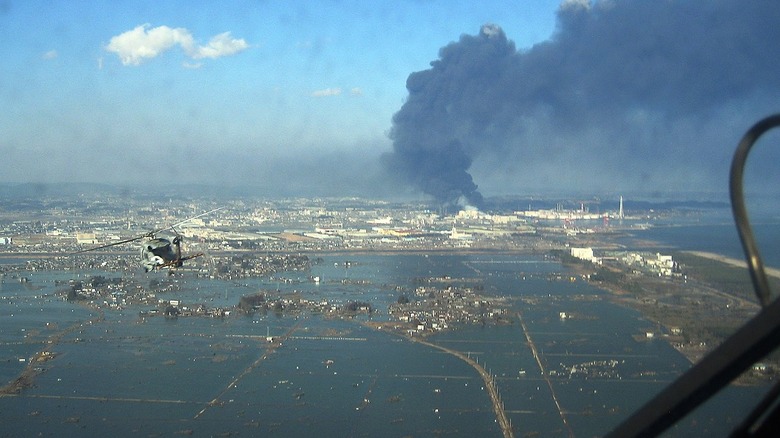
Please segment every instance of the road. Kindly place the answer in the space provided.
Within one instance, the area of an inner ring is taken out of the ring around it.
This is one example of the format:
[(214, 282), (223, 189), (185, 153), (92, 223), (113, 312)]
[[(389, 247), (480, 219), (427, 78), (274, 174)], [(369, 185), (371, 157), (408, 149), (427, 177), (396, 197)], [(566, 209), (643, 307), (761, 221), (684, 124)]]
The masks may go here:
[(514, 436), (511, 425), (506, 414), (503, 403), (500, 398), (494, 379), (482, 366), (468, 356), (458, 351), (428, 342), (422, 339), (409, 337), (409, 339), (415, 342), (440, 350), (457, 357), (472, 366), (481, 376), (489, 393), (497, 419), (497, 421), (501, 428), (505, 438), (513, 438)]

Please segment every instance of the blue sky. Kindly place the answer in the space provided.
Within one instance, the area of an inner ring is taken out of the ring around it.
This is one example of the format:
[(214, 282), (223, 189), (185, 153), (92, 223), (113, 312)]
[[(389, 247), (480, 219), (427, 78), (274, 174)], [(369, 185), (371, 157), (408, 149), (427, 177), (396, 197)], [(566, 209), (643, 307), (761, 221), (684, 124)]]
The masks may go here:
[[(646, 2), (642, 0), (566, 0), (458, 2), (457, 1), (278, 1), (214, 2), (200, 1), (128, 2), (0, 1), (0, 102), (0, 148), (4, 163), (2, 182), (102, 182), (131, 186), (142, 184), (164, 190), (170, 182), (257, 186), (258, 193), (284, 195), (394, 195), (457, 198), (460, 189), (487, 196), (553, 190), (723, 191), (731, 153), (742, 132), (759, 118), (775, 110), (780, 99), (780, 57), (766, 55), (780, 50), (780, 10), (772, 0), (744, 2), (736, 0)], [(410, 77), (417, 88), (406, 89)], [(764, 167), (778, 157), (763, 159)]]
[[(439, 48), (487, 22), (503, 22), (521, 47), (547, 38), (554, 28), (557, 1), (532, 1), (518, 7), (505, 2), (403, 1), (383, 2), (343, 1), (199, 2), (187, 1), (113, 2), (11, 1), (0, 6), (0, 36), (3, 40), (0, 93), (5, 109), (0, 121), (4, 135), (1, 146), (12, 161), (0, 177), (6, 181), (103, 181), (129, 184), (150, 177), (141, 173), (176, 160), (172, 176), (183, 181), (222, 179), (229, 163), (214, 162), (223, 169), (208, 168), (196, 162), (224, 155), (258, 161), (258, 172), (269, 173), (268, 161), (279, 160), (289, 164), (291, 154), (314, 156), (345, 153), (375, 156), (391, 147), (386, 135), (393, 115), (406, 98), (405, 79), (413, 71), (425, 69), (436, 58)], [(211, 39), (226, 32), (241, 48), (222, 57), (195, 59), (179, 44), (160, 49), (158, 54), (127, 65), (110, 47), (112, 39), (143, 25), (147, 35), (163, 26), (188, 33), (196, 45), (207, 46)]]

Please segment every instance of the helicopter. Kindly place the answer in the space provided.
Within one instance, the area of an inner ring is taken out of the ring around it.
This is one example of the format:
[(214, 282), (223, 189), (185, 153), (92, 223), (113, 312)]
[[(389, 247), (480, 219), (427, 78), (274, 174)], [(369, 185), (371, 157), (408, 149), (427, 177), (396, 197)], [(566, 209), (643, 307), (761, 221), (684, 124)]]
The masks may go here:
[[(223, 206), (198, 215), (191, 217), (172, 225), (135, 237), (104, 245), (75, 252), (74, 254), (78, 254), (95, 251), (101, 249), (138, 241), (144, 240), (140, 250), (141, 260), (141, 264), (145, 272), (167, 268), (173, 269), (183, 266), (184, 261), (203, 256), (203, 252), (183, 256), (181, 246), (183, 238), (176, 230), (175, 228), (191, 220), (210, 214), (223, 208)], [(172, 240), (162, 237), (157, 237), (156, 234), (168, 230), (172, 230), (175, 234)]]

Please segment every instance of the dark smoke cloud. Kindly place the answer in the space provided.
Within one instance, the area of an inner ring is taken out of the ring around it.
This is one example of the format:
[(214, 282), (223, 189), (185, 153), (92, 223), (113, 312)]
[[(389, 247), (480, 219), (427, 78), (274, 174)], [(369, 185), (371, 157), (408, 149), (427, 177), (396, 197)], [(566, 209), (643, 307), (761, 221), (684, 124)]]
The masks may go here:
[(776, 110), (780, 99), (780, 7), (775, 0), (760, 1), (724, 0), (692, 1), (605, 0), (594, 2), (567, 0), (559, 7), (557, 29), (551, 39), (519, 52), (500, 27), (486, 24), (477, 35), (466, 35), (442, 48), (429, 69), (411, 74), (407, 79), (408, 99), (394, 117), (390, 133), (394, 150), (384, 158), (384, 164), (420, 190), (447, 204), (465, 200), (476, 205), (482, 200), (471, 173), (499, 192), (506, 183), (513, 190), (557, 185), (556, 189), (618, 189), (618, 183), (629, 188), (703, 190), (719, 183), (738, 138), (754, 120)]

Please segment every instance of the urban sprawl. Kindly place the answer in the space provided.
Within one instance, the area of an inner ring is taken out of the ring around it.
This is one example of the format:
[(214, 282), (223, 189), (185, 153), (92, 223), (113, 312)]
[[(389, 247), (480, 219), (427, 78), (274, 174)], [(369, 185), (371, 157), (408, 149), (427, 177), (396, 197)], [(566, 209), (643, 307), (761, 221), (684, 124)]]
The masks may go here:
[[(666, 308), (658, 329), (650, 330), (644, 336), (662, 335), (693, 361), (711, 348), (710, 339), (691, 338), (684, 323), (674, 318), (675, 310), (684, 308), (672, 294), (688, 282), (684, 268), (671, 255), (655, 251), (637, 251), (617, 243), (612, 237), (650, 226), (660, 216), (686, 213), (647, 211), (624, 211), (622, 197), (618, 209), (599, 212), (583, 203), (491, 213), (465, 207), (449, 213), (433, 210), (426, 204), (384, 202), (359, 199), (323, 199), (194, 201), (121, 198), (17, 201), (0, 211), (0, 257), (7, 259), (0, 267), (3, 281), (27, 281), (26, 275), (38, 271), (69, 271), (105, 273), (71, 279), (61, 285), (63, 297), (103, 310), (141, 306), (140, 315), (175, 317), (197, 316), (220, 317), (255, 311), (314, 312), (331, 318), (380, 313), (387, 316), (372, 323), (409, 336), (423, 336), (461, 324), (501, 324), (513, 321), (506, 297), (487, 296), (467, 278), (420, 278), (412, 290), (398, 290), (396, 301), (386, 309), (377, 309), (370, 303), (355, 301), (338, 303), (301, 294), (281, 294), (268, 289), (242, 297), (235, 306), (215, 308), (171, 297), (178, 287), (177, 277), (231, 280), (277, 276), (279, 282), (298, 281), (320, 282), (316, 276), (286, 278), (283, 273), (308, 271), (325, 254), (342, 254), (347, 265), (350, 254), (375, 253), (407, 253), (488, 252), (554, 257), (576, 268), (550, 280), (603, 282), (606, 271), (667, 283), (670, 293), (657, 292), (617, 299), (644, 312), (651, 306)], [(183, 236), (182, 254), (204, 253), (181, 266), (144, 282), (127, 273), (140, 271), (138, 241), (85, 252), (79, 251), (151, 235), (159, 237)], [(699, 287), (696, 293), (723, 300), (726, 306), (754, 312), (753, 304)], [(560, 318), (576, 317), (576, 313), (561, 312)], [(607, 289), (618, 290), (620, 285), (614, 283)]]

